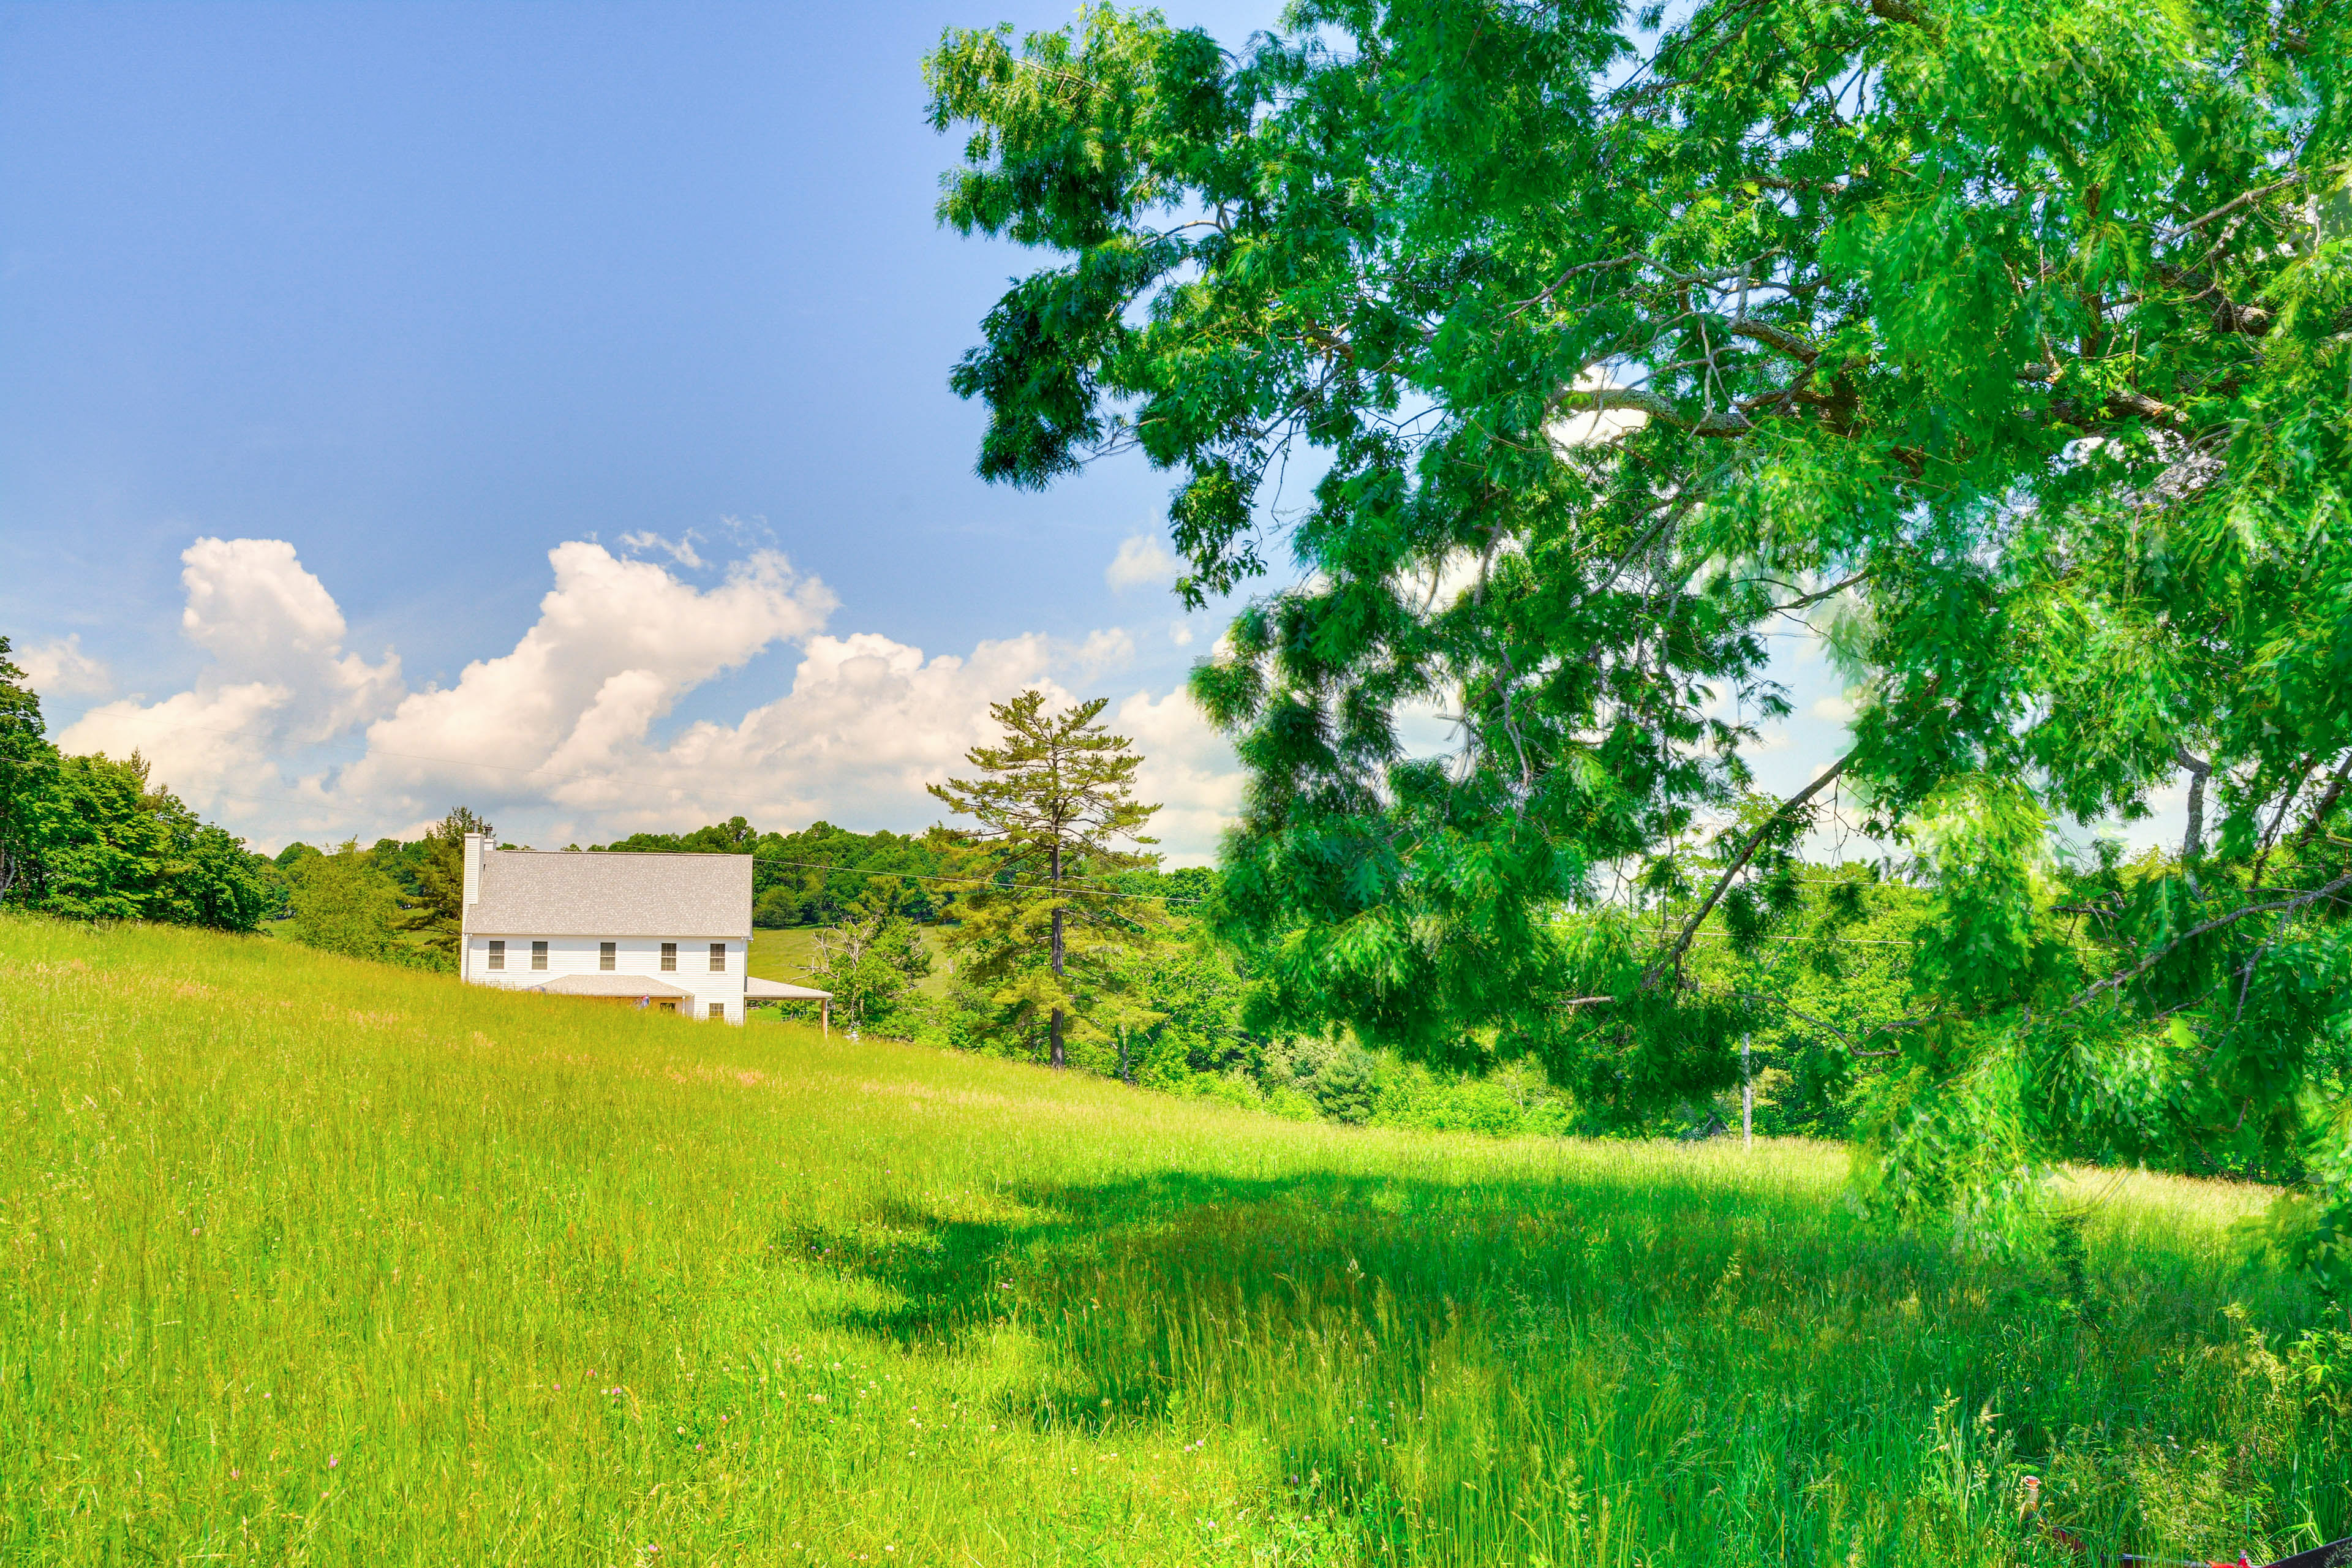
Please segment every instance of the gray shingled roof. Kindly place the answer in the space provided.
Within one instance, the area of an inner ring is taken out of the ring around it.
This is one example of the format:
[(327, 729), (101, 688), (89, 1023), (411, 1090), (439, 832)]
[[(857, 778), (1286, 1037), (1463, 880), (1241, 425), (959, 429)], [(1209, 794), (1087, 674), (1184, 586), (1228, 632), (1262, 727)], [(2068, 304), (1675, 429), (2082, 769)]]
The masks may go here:
[(694, 994), (683, 987), (648, 976), (600, 973), (565, 976), (524, 988), (531, 992), (589, 997), (634, 998), (643, 997), (688, 998)]
[(750, 937), (753, 865), (751, 856), (737, 854), (543, 852), (494, 850), (483, 854), (480, 896), (464, 913), (466, 933), (546, 936), (746, 938)]

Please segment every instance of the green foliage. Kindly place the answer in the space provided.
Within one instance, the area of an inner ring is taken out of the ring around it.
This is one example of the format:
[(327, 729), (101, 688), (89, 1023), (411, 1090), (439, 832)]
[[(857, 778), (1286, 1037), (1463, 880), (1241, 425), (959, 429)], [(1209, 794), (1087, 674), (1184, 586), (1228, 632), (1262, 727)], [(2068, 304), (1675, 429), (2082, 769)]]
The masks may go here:
[(931, 959), (914, 923), (884, 906), (861, 911), (842, 926), (819, 931), (810, 972), (817, 987), (832, 992), (833, 1009), (853, 1027), (883, 1023), (907, 1005), (917, 984), (931, 972)]
[(92, 928), (0, 915), (1, 1192), (13, 1240), (0, 1282), (0, 1557), (15, 1563), (709, 1564), (1053, 1563), (1138, 1568), (1483, 1568), (1504, 1563), (2011, 1568), (2084, 1559), (2020, 1530), (2022, 1477), (2042, 1478), (2044, 1515), (2105, 1553), (2257, 1562), (2352, 1531), (2352, 1339), (2294, 1279), (2237, 1245), (2262, 1196), (2242, 1185), (2098, 1173), (2074, 1186), (2082, 1251), (1994, 1259), (1874, 1229), (1843, 1201), (1839, 1151), (1810, 1145), (1517, 1142), (1284, 1121), (1033, 1068), (775, 1024), (732, 1029), (350, 963), (286, 944), (156, 927)]
[(905, 917), (923, 923), (942, 918), (953, 907), (953, 887), (941, 881), (954, 864), (953, 847), (936, 831), (919, 837), (880, 831), (862, 835), (821, 820), (795, 833), (757, 832), (740, 816), (680, 835), (643, 833), (593, 849), (677, 852), (726, 852), (755, 855), (753, 924), (764, 928), (835, 924), (879, 896), (889, 896)]
[[(1195, 602), (1291, 555), (1300, 581), (1244, 609), (1193, 689), (1235, 742), (1251, 780), (1215, 918), (1253, 975), (1252, 1027), (1307, 1037), (1338, 1031), (1451, 1069), (1524, 1057), (1542, 1063), (1592, 1123), (1643, 1128), (1727, 1089), (1773, 1005), (1692, 951), (1718, 939), (1744, 954), (1810, 921), (1794, 858), (1835, 798), (1923, 897), (1900, 1026), (1843, 1047), (1871, 1079), (1847, 1109), (1870, 1139), (1866, 1189), (1914, 1218), (1948, 1209), (2014, 1238), (2054, 1162), (2090, 1155), (2274, 1176), (2312, 1191), (2316, 1237), (2352, 1228), (2352, 1162), (2333, 1109), (2352, 1093), (2352, 10), (2319, 0), (2137, 5), (2060, 0), (1703, 0), (1651, 37), (1609, 0), (1305, 4), (1232, 50), (1147, 13), (1090, 7), (1061, 33), (950, 32), (928, 64), (934, 125), (966, 136), (940, 218), (1046, 253), (991, 312), (952, 384), (988, 405), (983, 474), (1038, 485), (1105, 452), (1136, 448), (1176, 479), (1170, 521)], [(1853, 683), (1853, 749), (1785, 802), (1751, 796), (1759, 724), (1785, 714), (1763, 637), (1795, 619), (1824, 637)], [(2059, 823), (2134, 816), (2184, 766), (2210, 786), (2218, 826), (2157, 877), (2053, 855)], [(1451, 756), (1406, 756), (1396, 717), (1423, 705), (1457, 716)], [(1318, 473), (1310, 503), (1276, 517), (1271, 489), (1300, 466)]]
[(334, 852), (306, 863), (291, 894), (292, 936), (302, 944), (344, 956), (383, 962), (394, 962), (400, 949), (396, 934), (404, 923), (400, 888), (375, 865), (374, 851), (362, 851), (354, 841), (348, 840)]
[(149, 784), (150, 764), (136, 752), (121, 762), (101, 755), (63, 757), (47, 741), (37, 695), (22, 684), (25, 672), (8, 660), (9, 640), (0, 637), (0, 901), (82, 920), (145, 920), (249, 932), (278, 906), (279, 893), (269, 862), (243, 849), (242, 840), (202, 820), (165, 787)]
[(50, 777), (56, 753), (45, 739), (46, 730), (37, 695), (23, 683), (25, 672), (7, 658), (12, 648), (6, 637), (0, 637), (0, 902), (13, 895), (23, 898), (17, 885), (37, 870), (38, 842), (32, 812)]
[(460, 805), (413, 846), (381, 840), (369, 856), (373, 866), (401, 884), (408, 903), (401, 929), (416, 935), (425, 948), (454, 969), (463, 937), (464, 840), (469, 833), (495, 841), (494, 826)]

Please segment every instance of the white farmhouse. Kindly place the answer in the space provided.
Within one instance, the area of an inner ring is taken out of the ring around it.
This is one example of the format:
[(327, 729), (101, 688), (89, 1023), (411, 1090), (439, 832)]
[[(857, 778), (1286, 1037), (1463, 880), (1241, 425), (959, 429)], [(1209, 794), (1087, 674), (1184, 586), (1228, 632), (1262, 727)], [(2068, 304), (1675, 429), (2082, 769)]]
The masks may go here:
[(824, 992), (750, 979), (746, 972), (751, 926), (753, 861), (746, 855), (608, 852), (538, 853), (491, 849), (479, 834), (468, 834), (464, 844), (461, 978), (469, 983), (608, 1000), (680, 1013), (691, 1017), (742, 1023), (747, 1000), (824, 999)]

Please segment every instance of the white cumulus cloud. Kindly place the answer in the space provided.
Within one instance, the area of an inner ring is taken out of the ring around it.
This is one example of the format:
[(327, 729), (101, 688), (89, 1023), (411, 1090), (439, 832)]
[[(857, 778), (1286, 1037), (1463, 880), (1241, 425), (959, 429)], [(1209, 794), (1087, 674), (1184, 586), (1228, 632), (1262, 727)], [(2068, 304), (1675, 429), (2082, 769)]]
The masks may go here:
[[(1062, 706), (1135, 655), (1132, 637), (1113, 626), (1073, 642), (1029, 634), (938, 654), (870, 632), (828, 633), (834, 593), (773, 549), (753, 549), (708, 588), (681, 581), (665, 561), (625, 557), (592, 542), (567, 542), (548, 553), (554, 582), (509, 651), (469, 662), (449, 688), (405, 690), (394, 656), (373, 665), (344, 650), (345, 621), (331, 596), (283, 541), (203, 540), (185, 553), (184, 632), (210, 659), (187, 691), (96, 708), (59, 738), (71, 750), (140, 751), (157, 761), (157, 776), (261, 845), (414, 833), (460, 801), (490, 816), (513, 842), (593, 842), (638, 830), (677, 830), (737, 815), (786, 831), (822, 817), (856, 829), (918, 829), (945, 814), (924, 786), (969, 771), (964, 753), (998, 737), (987, 709), (1034, 687)], [(1167, 805), (1154, 826), (1174, 863), (1205, 862), (1240, 796), (1232, 752), (1182, 694), (1137, 691), (1109, 719), (1145, 752), (1144, 796)], [(781, 647), (798, 649), (787, 687), (739, 716), (677, 721), (677, 707), (698, 688)]]
[(677, 564), (691, 569), (699, 569), (708, 564), (694, 546), (703, 536), (697, 531), (688, 529), (678, 539), (673, 540), (650, 531), (641, 531), (622, 534), (620, 543), (633, 554), (641, 554), (656, 552), (668, 555)]
[(199, 538), (183, 554), (183, 634), (212, 657), (193, 689), (151, 704), (130, 698), (92, 709), (57, 738), (68, 752), (142, 752), (156, 764), (154, 776), (201, 806), (244, 790), (266, 795), (285, 788), (270, 753), (322, 742), (383, 710), (403, 690), (398, 658), (389, 653), (374, 665), (343, 647), (345, 618), (320, 580), (301, 566), (291, 543), (275, 540)]
[(1118, 704), (1108, 718), (1110, 729), (1133, 740), (1144, 759), (1136, 777), (1141, 799), (1162, 806), (1150, 827), (1171, 866), (1212, 864), (1218, 837), (1240, 810), (1243, 780), (1232, 748), (1181, 690), (1157, 698), (1139, 690)]
[(112, 676), (105, 664), (83, 652), (79, 633), (13, 650), (8, 658), (25, 671), (27, 685), (37, 693), (47, 696), (103, 696), (113, 689)]
[(1181, 565), (1178, 559), (1155, 534), (1141, 531), (1123, 541), (1105, 573), (1106, 583), (1116, 592), (1124, 592), (1133, 587), (1172, 584)]
[(720, 586), (700, 591), (652, 562), (620, 559), (595, 543), (571, 541), (549, 552), (556, 585), (541, 600), (539, 618), (508, 655), (467, 665), (453, 688), (411, 694), (368, 731), (369, 756), (342, 780), (346, 789), (508, 789), (497, 781), (522, 770), (575, 771), (613, 766), (635, 755), (651, 729), (687, 692), (782, 641), (801, 641), (821, 627), (838, 602), (823, 582), (798, 574), (781, 552), (762, 550), (730, 566)]

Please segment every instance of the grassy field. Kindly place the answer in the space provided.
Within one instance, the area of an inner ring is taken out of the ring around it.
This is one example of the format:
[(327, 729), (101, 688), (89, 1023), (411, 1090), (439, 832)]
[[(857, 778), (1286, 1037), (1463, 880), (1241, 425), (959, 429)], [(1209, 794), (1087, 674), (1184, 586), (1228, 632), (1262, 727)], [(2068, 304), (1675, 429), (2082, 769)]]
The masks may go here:
[(10, 1563), (1901, 1564), (2078, 1562), (2016, 1524), (2021, 1478), (2047, 1475), (2056, 1513), (2095, 1540), (2235, 1556), (2347, 1533), (2352, 1450), (2340, 1336), (2307, 1332), (2315, 1308), (2239, 1255), (2228, 1233), (2260, 1194), (2139, 1176), (2085, 1183), (2087, 1259), (1976, 1260), (1867, 1227), (1842, 1199), (1843, 1156), (1829, 1148), (1508, 1143), (1286, 1123), (1009, 1065), (767, 1025), (740, 1029), (457, 984), (257, 940), (0, 920), (0, 1561)]

